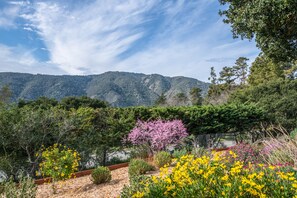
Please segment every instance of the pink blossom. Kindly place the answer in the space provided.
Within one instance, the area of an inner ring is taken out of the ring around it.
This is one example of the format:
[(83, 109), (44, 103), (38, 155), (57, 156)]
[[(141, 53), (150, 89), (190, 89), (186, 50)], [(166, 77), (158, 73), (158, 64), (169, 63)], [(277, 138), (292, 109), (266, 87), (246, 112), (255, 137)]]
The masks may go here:
[(189, 135), (188, 134), (181, 120), (164, 121), (160, 120), (159, 120), (147, 122), (142, 121), (138, 121), (128, 136), (127, 140), (131, 142), (131, 143), (135, 145), (148, 144), (152, 149), (153, 150), (157, 151), (165, 149), (168, 145), (176, 144), (180, 143), (182, 139)]

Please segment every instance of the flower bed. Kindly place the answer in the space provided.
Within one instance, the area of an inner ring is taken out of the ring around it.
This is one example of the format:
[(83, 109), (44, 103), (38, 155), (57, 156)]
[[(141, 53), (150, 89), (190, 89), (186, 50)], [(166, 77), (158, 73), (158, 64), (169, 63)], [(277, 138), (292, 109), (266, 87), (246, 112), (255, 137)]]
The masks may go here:
[(290, 167), (266, 166), (262, 164), (254, 164), (248, 163), (248, 166), (244, 168), (244, 161), (231, 161), (237, 157), (234, 152), (228, 151), (232, 159), (222, 155), (222, 152), (213, 153), (213, 157), (205, 156), (196, 159), (193, 155), (186, 155), (180, 158), (170, 173), (167, 168), (162, 168), (159, 176), (147, 177), (143, 178), (141, 182), (135, 183), (123, 189), (121, 197), (152, 197), (156, 198), (161, 197), (283, 197), (297, 197), (297, 173)]

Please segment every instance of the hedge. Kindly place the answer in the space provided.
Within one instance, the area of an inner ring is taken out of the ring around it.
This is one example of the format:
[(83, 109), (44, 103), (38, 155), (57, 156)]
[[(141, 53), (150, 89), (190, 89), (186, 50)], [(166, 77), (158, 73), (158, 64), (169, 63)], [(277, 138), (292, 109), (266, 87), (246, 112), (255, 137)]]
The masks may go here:
[(35, 155), (43, 144), (46, 148), (56, 143), (60, 143), (65, 145), (80, 152), (82, 160), (81, 169), (85, 169), (87, 162), (92, 156), (96, 155), (95, 165), (102, 165), (106, 164), (107, 154), (115, 148), (121, 148), (123, 139), (130, 131), (134, 127), (137, 120), (142, 120), (146, 121), (160, 119), (166, 120), (181, 119), (188, 130), (188, 133), (196, 135), (201, 134), (226, 133), (233, 132), (246, 132), (251, 130), (260, 125), (260, 122), (265, 121), (265, 112), (253, 106), (241, 105), (223, 105), (221, 106), (174, 107), (153, 107), (105, 108), (93, 109), (88, 107), (84, 107), (76, 109), (67, 110), (57, 107), (53, 107), (48, 109), (25, 107), (20, 108), (16, 107), (0, 107), (0, 170), (5, 171), (9, 176), (15, 173), (20, 169), (25, 169), (29, 174), (34, 175), (40, 161)]

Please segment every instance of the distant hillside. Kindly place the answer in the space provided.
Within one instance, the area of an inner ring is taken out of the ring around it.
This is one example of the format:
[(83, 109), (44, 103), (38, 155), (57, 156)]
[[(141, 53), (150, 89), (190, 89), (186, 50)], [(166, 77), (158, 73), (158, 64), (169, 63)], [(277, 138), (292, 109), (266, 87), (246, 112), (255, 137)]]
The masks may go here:
[(201, 88), (205, 94), (209, 85), (196, 79), (184, 77), (167, 77), (156, 74), (148, 75), (135, 73), (119, 72), (107, 72), (99, 75), (79, 76), (63, 75), (59, 76), (51, 75), (37, 75), (21, 73), (13, 73), (5, 72), (0, 74), (0, 87), (7, 84), (13, 92), (13, 100), (23, 99), (28, 100), (35, 99), (41, 96), (45, 96), (51, 98), (60, 99), (67, 96), (87, 96), (104, 100), (109, 102), (113, 106), (118, 106), (122, 107), (127, 106), (146, 106), (153, 105), (157, 98), (163, 93), (167, 98), (171, 102), (178, 93), (184, 93), (189, 99), (189, 93), (192, 88), (197, 87)]

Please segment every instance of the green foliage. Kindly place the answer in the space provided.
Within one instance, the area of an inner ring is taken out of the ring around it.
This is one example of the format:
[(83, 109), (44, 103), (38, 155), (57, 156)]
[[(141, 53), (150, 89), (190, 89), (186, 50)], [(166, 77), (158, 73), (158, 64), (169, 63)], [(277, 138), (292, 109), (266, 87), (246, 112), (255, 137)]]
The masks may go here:
[(32, 109), (28, 107), (19, 109), (13, 106), (1, 109), (0, 114), (0, 125), (1, 123), (0, 132), (0, 141), (1, 147), (0, 152), (0, 156), (6, 158), (10, 164), (10, 171), (7, 175), (14, 175), (21, 168), (33, 177), (34, 172), (35, 172), (38, 159), (35, 155), (42, 145), (46, 145), (52, 144), (59, 138), (57, 133), (58, 129), (58, 124), (60, 120), (59, 112), (52, 110)]
[(296, 140), (297, 142), (297, 128), (295, 128), (290, 134), (290, 136), (291, 138)]
[(154, 156), (154, 163), (156, 166), (160, 168), (165, 166), (165, 165), (169, 166), (171, 163), (171, 156), (168, 152), (162, 151), (157, 153)]
[[(43, 144), (46, 147), (59, 143), (76, 150), (81, 155), (81, 168), (85, 169), (89, 160), (93, 161), (95, 166), (106, 164), (108, 154), (116, 150), (123, 148), (122, 140), (132, 129), (138, 119), (146, 121), (159, 119), (166, 120), (181, 119), (189, 133), (195, 135), (211, 133), (245, 132), (255, 129), (264, 119), (264, 112), (260, 109), (250, 105), (241, 105), (206, 106), (184, 107), (155, 107), (151, 108), (145, 107), (119, 108), (100, 108), (96, 109), (83, 107), (78, 109), (72, 109), (68, 111), (57, 106), (46, 109), (25, 106), (21, 108), (14, 106), (2, 106), (0, 112), (0, 157), (7, 160), (5, 172), (8, 176), (13, 175), (21, 169), (33, 177), (40, 161), (40, 156), (35, 155)], [(147, 156), (147, 150), (145, 151), (140, 155)]]
[(150, 176), (138, 175), (139, 176), (135, 176), (130, 179), (130, 185), (125, 185), (122, 190), (121, 193), (120, 197), (123, 198), (131, 198), (133, 194), (134, 194), (142, 190), (148, 183), (152, 182)]
[(191, 89), (190, 92), (190, 98), (192, 105), (202, 105), (203, 100), (202, 93), (202, 89), (199, 88), (199, 87), (195, 87)]
[(129, 177), (130, 179), (136, 176), (142, 175), (150, 171), (154, 170), (154, 167), (146, 162), (145, 160), (141, 159), (132, 159), (129, 164), (128, 171)]
[(226, 103), (229, 96), (233, 91), (245, 85), (245, 83), (246, 85), (248, 64), (247, 63), (248, 59), (244, 57), (239, 57), (233, 66), (227, 66), (223, 67), (219, 74), (219, 78), (217, 79), (215, 71), (213, 67), (211, 69), (210, 77), (209, 79), (212, 83), (209, 88), (207, 96), (205, 100), (206, 105), (207, 104), (222, 104)]
[(285, 77), (283, 67), (279, 64), (274, 63), (273, 61), (266, 56), (262, 54), (263, 55), (258, 56), (254, 62), (253, 62), (251, 67), (250, 70), (250, 74), (248, 78), (248, 83), (253, 86), (259, 85), (259, 84), (268, 82), (269, 81), (274, 81), (280, 79), (284, 79)]
[(173, 154), (172, 155), (173, 158), (177, 158), (178, 159), (182, 156), (187, 154), (188, 153), (187, 149), (184, 148), (179, 150), (174, 150)]
[(223, 67), (219, 74), (220, 74), (219, 81), (220, 82), (226, 85), (227, 86), (234, 85), (235, 83), (236, 78), (232, 67), (228, 67), (226, 66), (224, 67)]
[(156, 100), (154, 103), (154, 105), (159, 106), (166, 106), (167, 104), (167, 99), (165, 95), (164, 94), (163, 92)]
[(170, 105), (172, 106), (185, 106), (187, 103), (188, 99), (185, 93), (179, 92), (181, 93), (177, 93), (174, 97), (173, 100), (173, 104)]
[(10, 100), (12, 96), (12, 92), (8, 85), (5, 85), (1, 87), (0, 92), (0, 106), (1, 104), (2, 103), (8, 103)]
[(109, 106), (110, 105), (106, 102), (98, 99), (94, 99), (86, 96), (76, 97), (75, 96), (67, 97), (63, 98), (60, 102), (53, 98), (48, 98), (43, 96), (35, 100), (30, 100), (26, 101), (22, 99), (18, 101), (18, 107), (21, 108), (27, 106), (34, 108), (50, 109), (52, 107), (58, 106), (63, 109), (69, 110), (73, 108), (73, 109), (77, 109), (81, 107), (89, 107), (94, 109), (99, 108), (104, 108)]
[(182, 120), (189, 133), (194, 135), (203, 134), (225, 133), (232, 132), (244, 132), (249, 131), (258, 126), (259, 126), (260, 122), (265, 120), (265, 116), (264, 111), (258, 108), (253, 105), (246, 105), (240, 104), (236, 105), (232, 104), (231, 105), (209, 106), (179, 107), (172, 107), (168, 108), (162, 107), (149, 108), (139, 107), (128, 108), (128, 109), (134, 118), (145, 121), (150, 120), (155, 120), (159, 119), (166, 120), (171, 120), (175, 119)]
[[(237, 82), (238, 80), (240, 85), (245, 84), (245, 83), (247, 76), (247, 70), (248, 66), (247, 61), (250, 60), (245, 57), (239, 57), (236, 61), (234, 65), (230, 67), (223, 67), (222, 71), (220, 71), (220, 75), (218, 81), (225, 85), (226, 88), (229, 88), (229, 86), (234, 85), (236, 84), (236, 80)], [(214, 72), (212, 68), (211, 75), (213, 75), (212, 72)]]
[(106, 167), (101, 166), (99, 167), (98, 167), (92, 171), (91, 175), (93, 183), (95, 183), (97, 185), (103, 183), (109, 182), (111, 179), (111, 174), (110, 170)]
[(150, 148), (148, 145), (142, 144), (144, 145), (134, 146), (132, 149), (130, 153), (130, 157), (133, 158), (147, 159), (149, 157), (150, 153), (151, 153)]
[(18, 107), (21, 108), (27, 106), (32, 107), (30, 108), (35, 108), (48, 109), (52, 107), (57, 106), (59, 102), (56, 99), (44, 97), (39, 97), (38, 99), (34, 100), (24, 101), (26, 100), (19, 100), (18, 103)]
[(242, 85), (246, 83), (248, 66), (247, 62), (249, 59), (245, 57), (239, 57), (236, 61), (234, 67), (233, 65), (234, 74), (237, 80), (239, 81), (240, 85)]
[[(42, 176), (51, 176), (54, 181), (63, 180), (69, 179), (78, 168), (80, 158), (78, 153), (74, 150), (69, 149), (65, 146), (54, 144), (54, 145), (44, 150), (41, 155), (42, 159), (42, 161), (39, 166), (40, 171)], [(39, 173), (38, 171), (37, 174)]]
[(0, 196), (4, 191), (4, 184), (2, 183), (0, 183)]
[(19, 183), (16, 183), (11, 179), (8, 181), (4, 183), (4, 184), (0, 184), (0, 189), (1, 187), (1, 185), (3, 185), (2, 188), (2, 195), (1, 192), (1, 188), (0, 191), (0, 197), (9, 198), (34, 198), (36, 197), (37, 187), (34, 183), (34, 180), (29, 177), (22, 177), (19, 181)]
[(105, 108), (109, 106), (110, 105), (106, 102), (101, 100), (88, 97), (87, 96), (75, 97), (71, 96), (73, 97), (66, 97), (61, 100), (60, 105), (64, 108), (68, 110), (69, 110), (72, 108), (77, 109), (80, 107), (90, 107), (95, 109), (98, 108)]
[(296, 25), (297, 17), (297, 1), (293, 0), (256, 0), (250, 1), (228, 0), (219, 0), (222, 5), (227, 4), (229, 5), (226, 10), (220, 11), (220, 14), (225, 16), (224, 22), (230, 24), (231, 24), (232, 30), (234, 37), (238, 37), (250, 39), (255, 38), (258, 47), (268, 56), (279, 62), (280, 61), (288, 61), (297, 59), (297, 47), (296, 42), (297, 38), (296, 34), (297, 30), (297, 23)]
[(211, 154), (210, 150), (206, 149), (202, 147), (195, 147), (191, 150), (191, 154), (196, 157), (199, 158), (203, 156), (211, 156)]
[(297, 99), (297, 80), (280, 80), (272, 81), (255, 86), (252, 86), (245, 89), (239, 90), (233, 93), (228, 101), (237, 104), (244, 104), (244, 103), (257, 105), (256, 106), (263, 109), (268, 113), (269, 121), (273, 123), (280, 124), (284, 127), (289, 131), (293, 130), (296, 126), (297, 120), (297, 107), (296, 103)]
[[(175, 167), (170, 170), (167, 167), (162, 169), (159, 176), (152, 176), (149, 178), (141, 178), (140, 181), (132, 183), (129, 185), (130, 190), (125, 187), (122, 192), (123, 197), (165, 198), (180, 197), (218, 198), (231, 197), (241, 197), (245, 198), (258, 197), (295, 197), (297, 188), (297, 172), (291, 167), (264, 166), (263, 164), (249, 164), (247, 168), (242, 161), (231, 162), (219, 154), (215, 152), (213, 157), (203, 156), (200, 158), (196, 158), (192, 155), (186, 155), (182, 157)], [(231, 153), (235, 156), (237, 154)]]

